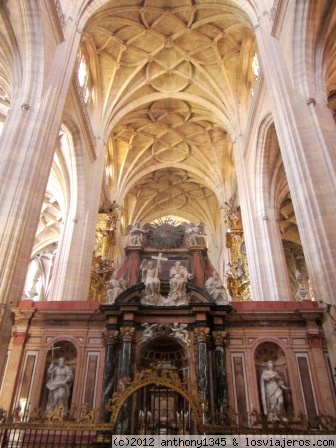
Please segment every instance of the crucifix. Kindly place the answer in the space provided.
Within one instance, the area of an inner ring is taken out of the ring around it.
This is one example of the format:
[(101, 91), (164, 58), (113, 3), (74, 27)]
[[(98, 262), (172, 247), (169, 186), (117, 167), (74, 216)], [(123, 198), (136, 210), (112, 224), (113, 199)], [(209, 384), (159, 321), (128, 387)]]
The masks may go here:
[(151, 258), (155, 260), (157, 260), (157, 262), (155, 272), (155, 277), (153, 278), (158, 278), (158, 270), (160, 266), (160, 261), (168, 261), (168, 258), (162, 257), (162, 253), (160, 252), (158, 256), (152, 256)]
[(55, 347), (53, 343), (51, 347), (52, 348), (47, 349), (47, 352), (50, 351), (52, 352), (52, 364), (54, 360), (54, 350), (61, 349), (61, 347)]
[[(61, 347), (55, 347), (53, 343), (51, 347), (52, 348), (47, 349), (47, 353), (49, 351), (53, 352), (52, 353), (51, 365), (49, 366), (49, 370), (52, 365), (53, 365), (54, 359), (54, 350), (61, 349)], [(53, 379), (54, 373), (52, 369), (51, 377), (53, 381)]]

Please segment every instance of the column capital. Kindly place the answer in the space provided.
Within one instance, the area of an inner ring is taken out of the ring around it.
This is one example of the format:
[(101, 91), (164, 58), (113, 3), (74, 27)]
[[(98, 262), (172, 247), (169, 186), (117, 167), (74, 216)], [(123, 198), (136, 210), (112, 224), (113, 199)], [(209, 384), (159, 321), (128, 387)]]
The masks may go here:
[(131, 327), (121, 327), (120, 330), (120, 334), (123, 341), (124, 342), (131, 342), (134, 336), (135, 332), (135, 328)]
[(198, 342), (206, 342), (208, 336), (210, 332), (210, 329), (207, 327), (198, 327), (194, 329), (194, 333), (196, 338)]
[(102, 337), (104, 345), (106, 345), (115, 344), (117, 341), (119, 337), (119, 331), (117, 330), (106, 330), (102, 333)]
[(213, 338), (215, 342), (215, 346), (222, 346), (226, 344), (226, 331), (213, 331), (212, 334)]

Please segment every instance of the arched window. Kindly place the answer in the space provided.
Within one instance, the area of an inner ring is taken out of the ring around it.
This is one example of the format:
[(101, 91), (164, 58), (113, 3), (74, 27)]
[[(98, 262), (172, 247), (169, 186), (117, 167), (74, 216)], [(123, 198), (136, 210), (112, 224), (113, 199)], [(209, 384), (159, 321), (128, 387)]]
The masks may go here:
[(84, 55), (82, 55), (80, 59), (80, 61), (77, 75), (80, 87), (84, 87), (87, 81), (88, 76), (87, 69), (86, 60)]
[(259, 63), (257, 53), (255, 53), (253, 58), (252, 61), (252, 68), (254, 75), (256, 79), (258, 78), (260, 71)]
[(79, 85), (81, 88), (85, 103), (87, 103), (89, 99), (90, 95), (89, 82), (89, 73), (88, 66), (86, 58), (84, 54), (80, 54), (80, 60), (78, 68), (77, 75)]
[(40, 263), (38, 257), (34, 257), (31, 261), (29, 266), (28, 273), (26, 279), (26, 284), (24, 290), (24, 294), (26, 297), (35, 301), (38, 301), (39, 299), (42, 283), (42, 276)]

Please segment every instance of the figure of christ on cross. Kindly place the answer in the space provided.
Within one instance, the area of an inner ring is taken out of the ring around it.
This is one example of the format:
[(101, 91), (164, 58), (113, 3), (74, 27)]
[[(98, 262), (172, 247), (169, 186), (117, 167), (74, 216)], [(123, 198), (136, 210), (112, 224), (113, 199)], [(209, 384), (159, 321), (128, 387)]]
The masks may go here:
[(158, 296), (160, 292), (160, 281), (158, 275), (161, 271), (161, 261), (166, 261), (169, 259), (162, 257), (162, 253), (159, 253), (159, 255), (150, 257), (154, 260), (158, 260), (155, 267), (153, 261), (148, 261), (144, 259), (140, 266), (142, 273), (142, 281), (145, 285), (145, 292), (146, 296), (152, 296), (150, 297)]

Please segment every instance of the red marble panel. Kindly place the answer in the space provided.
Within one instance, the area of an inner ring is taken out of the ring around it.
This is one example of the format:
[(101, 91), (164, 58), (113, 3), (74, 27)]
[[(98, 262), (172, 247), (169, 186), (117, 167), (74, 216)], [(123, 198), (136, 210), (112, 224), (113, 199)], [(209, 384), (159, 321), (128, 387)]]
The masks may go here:
[(317, 413), (317, 409), (316, 411), (313, 389), (311, 382), (311, 378), (309, 373), (309, 369), (307, 359), (305, 356), (298, 356), (297, 358), (301, 380), (304, 398), (306, 406), (308, 418), (309, 421), (312, 422), (316, 421)]
[(98, 355), (89, 355), (88, 359), (86, 380), (84, 398), (84, 403), (88, 404), (89, 409), (94, 409), (95, 388), (96, 376), (98, 359)]

